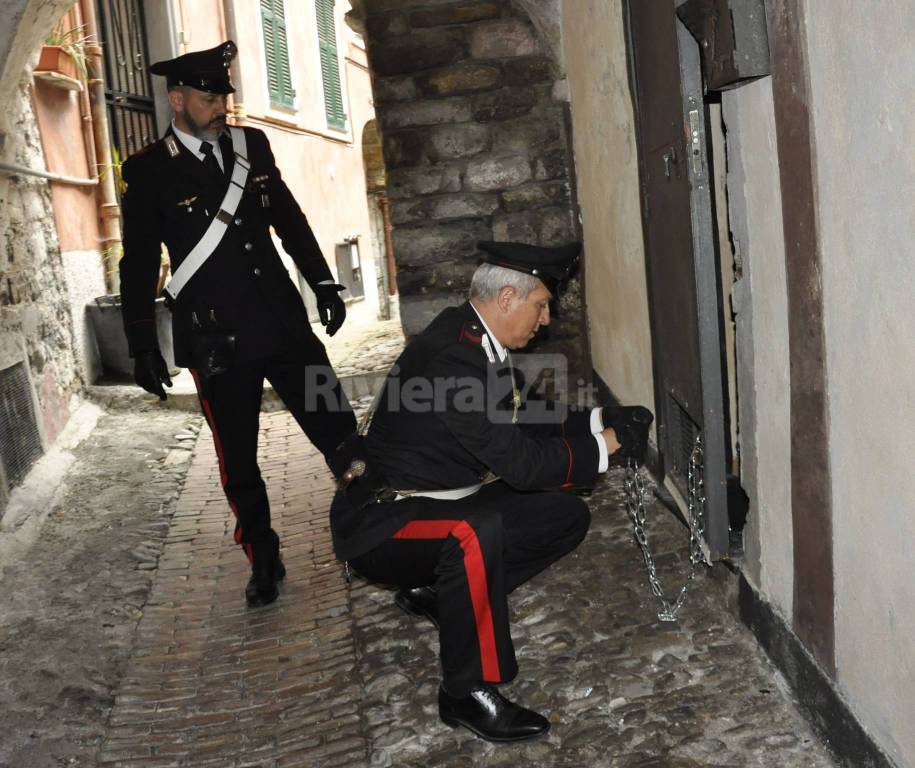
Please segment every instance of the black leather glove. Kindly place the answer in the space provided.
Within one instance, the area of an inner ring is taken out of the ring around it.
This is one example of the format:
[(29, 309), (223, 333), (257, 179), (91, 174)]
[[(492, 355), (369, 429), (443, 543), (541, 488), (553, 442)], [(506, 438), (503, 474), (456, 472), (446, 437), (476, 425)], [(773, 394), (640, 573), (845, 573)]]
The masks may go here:
[(346, 305), (339, 295), (339, 291), (345, 290), (345, 286), (337, 284), (318, 284), (314, 289), (318, 305), (320, 321), (326, 328), (329, 336), (333, 336), (343, 324), (346, 316)]
[(612, 457), (624, 465), (628, 459), (633, 458), (640, 466), (644, 461), (647, 448), (649, 430), (653, 420), (653, 414), (647, 408), (640, 406), (622, 406), (618, 407), (604, 407), (601, 414), (603, 426), (614, 430), (621, 447)]
[(150, 393), (158, 396), (163, 402), (167, 397), (162, 385), (173, 386), (169, 375), (167, 365), (159, 350), (151, 350), (135, 354), (134, 360), (134, 377), (138, 386)]

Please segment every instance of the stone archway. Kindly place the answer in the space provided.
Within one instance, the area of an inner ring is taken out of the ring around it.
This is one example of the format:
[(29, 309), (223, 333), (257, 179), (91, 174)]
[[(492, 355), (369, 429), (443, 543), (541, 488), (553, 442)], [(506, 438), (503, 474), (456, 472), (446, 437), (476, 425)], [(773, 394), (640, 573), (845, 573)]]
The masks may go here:
[[(513, 240), (552, 246), (581, 238), (574, 192), (569, 113), (560, 62), (559, 0), (535, 3), (513, 0), (365, 0), (354, 4), (353, 18), (365, 32), (386, 165), (402, 322), (407, 336), (418, 333), (440, 309), (465, 297), (478, 255), (475, 243), (484, 239)], [(561, 343), (574, 373), (590, 375), (581, 301), (580, 280), (576, 280), (563, 300), (563, 321), (553, 328), (552, 341)]]
[[(0, 160), (15, 163), (17, 158), (34, 155), (40, 146), (28, 91), (31, 75), (31, 62), (40, 44), (54, 24), (72, 4), (74, 0), (0, 0), (0, 16), (5, 22), (0, 28), (0, 102), (4, 107), (0, 112)], [(8, 231), (10, 219), (11, 175), (0, 174), (0, 231)]]
[[(20, 101), (16, 95), (27, 75), (27, 64), (54, 23), (73, 4), (73, 0), (0, 0), (0, 18), (5, 19), (0, 31), (0, 103), (10, 105)], [(10, 134), (11, 127), (15, 124), (19, 111), (5, 108), (0, 114), (0, 157), (6, 158), (14, 154), (14, 141)]]

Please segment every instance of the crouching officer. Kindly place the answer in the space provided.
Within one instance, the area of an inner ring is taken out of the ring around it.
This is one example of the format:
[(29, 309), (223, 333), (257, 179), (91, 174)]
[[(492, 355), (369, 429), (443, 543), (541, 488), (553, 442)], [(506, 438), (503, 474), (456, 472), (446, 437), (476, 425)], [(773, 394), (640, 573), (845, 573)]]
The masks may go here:
[(469, 301), (444, 311), (410, 342), (388, 375), (364, 444), (352, 439), (353, 459), (330, 511), (336, 555), (369, 580), (401, 587), (394, 600), (409, 613), (428, 618), (438, 626), (443, 680), (438, 694), (440, 718), (449, 725), (462, 726), (490, 741), (516, 741), (546, 733), (550, 724), (543, 716), (505, 698), (495, 686), (512, 680), (519, 672), (509, 628), (507, 594), (574, 549), (584, 537), (591, 521), (585, 501), (562, 490), (593, 485), (611, 461), (643, 460), (651, 414), (644, 408), (555, 413), (524, 396), (509, 351), (523, 348), (550, 319), (549, 303), (577, 260), (580, 244), (551, 249), (520, 244), (481, 242), (485, 261), (473, 275)]
[(346, 308), (309, 224), (282, 178), (265, 133), (253, 128), (227, 128), (227, 94), (235, 92), (229, 80), (229, 65), (237, 50), (230, 40), (218, 47), (154, 64), (149, 71), (165, 77), (174, 118), (164, 137), (129, 158), (122, 167), (127, 189), (123, 199), (124, 234), (120, 276), (125, 328), (139, 386), (163, 399), (171, 382), (158, 344), (153, 313), (162, 242), (167, 246), (173, 274), (165, 292), (172, 311), (175, 362), (190, 369), (196, 383), (201, 407), (213, 434), (223, 488), (236, 518), (235, 541), (242, 546), (253, 570), (245, 595), (252, 608), (273, 602), (278, 596), (277, 582), (285, 576), (276, 532), (272, 529), (267, 494), (256, 459), (261, 398), (265, 379), (269, 381), (314, 445), (327, 457), (355, 430), (355, 418), (332, 370), (324, 348), (311, 329), (303, 302), (271, 241), (272, 226), (316, 296), (323, 325), (332, 336), (343, 322)]

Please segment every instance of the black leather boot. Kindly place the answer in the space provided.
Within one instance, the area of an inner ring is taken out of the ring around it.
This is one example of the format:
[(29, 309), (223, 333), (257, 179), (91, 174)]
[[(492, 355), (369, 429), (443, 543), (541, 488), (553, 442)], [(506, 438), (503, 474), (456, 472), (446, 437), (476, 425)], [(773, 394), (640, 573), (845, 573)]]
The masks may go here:
[(286, 576), (286, 571), (279, 554), (279, 539), (275, 532), (270, 531), (268, 536), (252, 545), (253, 562), (252, 567), (252, 574), (246, 587), (246, 599), (248, 607), (252, 608), (261, 607), (272, 603), (278, 598), (279, 592), (276, 584)]
[(402, 588), (395, 595), (395, 603), (404, 611), (412, 616), (428, 618), (437, 628), (439, 627), (438, 614), (437, 593), (432, 587), (425, 586), (414, 588)]
[(506, 742), (530, 739), (549, 732), (550, 722), (538, 713), (515, 704), (502, 696), (494, 686), (485, 683), (481, 683), (474, 686), (466, 697), (454, 697), (441, 686), (439, 690), (439, 708), (441, 721), (452, 727), (464, 726), (481, 738), (494, 742)]

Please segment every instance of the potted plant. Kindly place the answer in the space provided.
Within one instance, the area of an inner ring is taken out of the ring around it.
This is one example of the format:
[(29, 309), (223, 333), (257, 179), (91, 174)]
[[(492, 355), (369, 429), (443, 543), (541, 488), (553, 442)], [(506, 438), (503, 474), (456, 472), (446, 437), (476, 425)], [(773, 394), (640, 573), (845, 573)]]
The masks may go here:
[(61, 22), (46, 36), (34, 74), (38, 77), (47, 80), (60, 87), (75, 90), (82, 90), (82, 84), (88, 77), (88, 62), (86, 47), (94, 41), (85, 34), (85, 25), (65, 30)]

